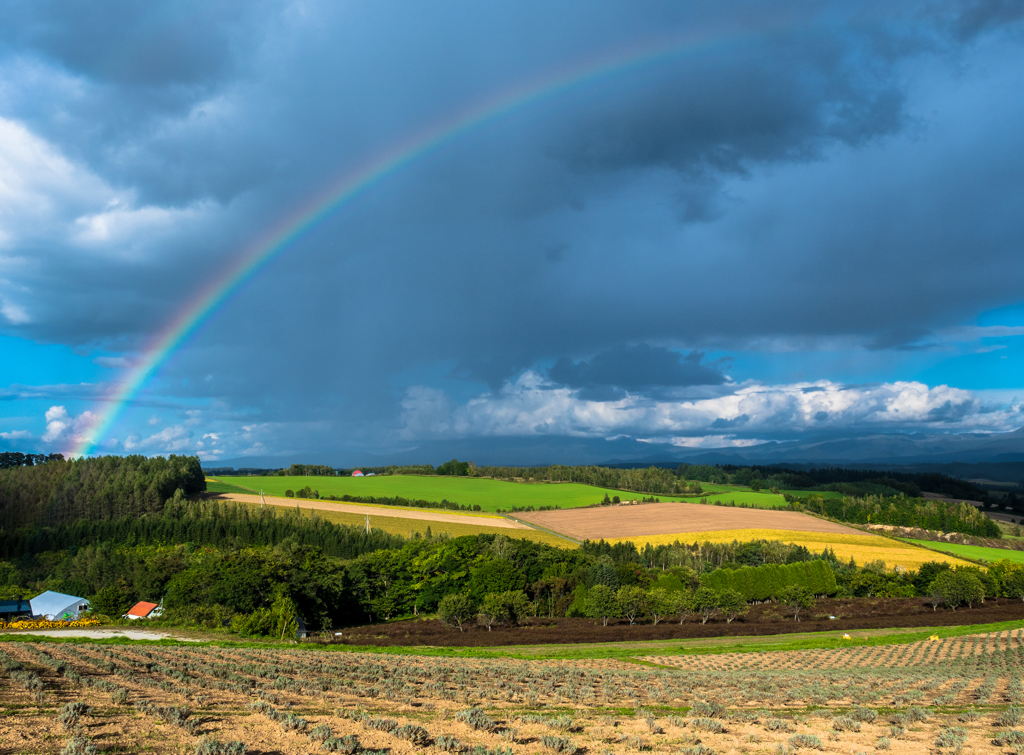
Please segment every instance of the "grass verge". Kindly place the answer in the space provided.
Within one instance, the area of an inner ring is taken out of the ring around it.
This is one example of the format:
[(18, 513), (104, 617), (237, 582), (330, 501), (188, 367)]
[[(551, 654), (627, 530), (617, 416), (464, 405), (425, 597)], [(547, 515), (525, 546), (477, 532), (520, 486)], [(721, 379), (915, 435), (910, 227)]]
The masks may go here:
[(342, 652), (437, 657), (482, 658), (503, 658), (523, 660), (632, 660), (644, 656), (697, 655), (827, 649), (904, 644), (924, 641), (934, 634), (943, 639), (1024, 628), (1024, 620), (942, 627), (926, 627), (855, 630), (852, 640), (843, 640), (839, 631), (799, 633), (784, 635), (609, 643), (476, 648), (332, 645), (284, 643), (274, 641), (228, 640), (195, 641), (182, 639), (138, 640), (116, 637), (105, 638), (57, 637), (17, 633), (0, 634), (0, 642), (69, 643), (110, 645), (207, 646), (231, 648), (300, 649), (316, 652)]

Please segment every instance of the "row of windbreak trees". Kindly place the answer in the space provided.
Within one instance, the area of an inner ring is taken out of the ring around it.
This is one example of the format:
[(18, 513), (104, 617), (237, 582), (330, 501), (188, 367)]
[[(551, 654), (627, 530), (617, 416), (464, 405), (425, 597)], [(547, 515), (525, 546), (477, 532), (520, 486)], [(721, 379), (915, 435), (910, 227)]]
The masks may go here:
[(205, 478), (198, 457), (178, 456), (148, 458), (137, 455), (122, 457), (111, 456), (67, 461), (55, 460), (40, 464), (0, 470), (0, 527), (8, 530), (33, 526), (48, 526), (80, 520), (106, 520), (157, 512), (180, 490), (179, 498), (194, 496), (206, 489)]
[(700, 582), (718, 592), (729, 590), (736, 591), (747, 603), (780, 598), (789, 587), (798, 586), (806, 588), (814, 595), (834, 595), (838, 589), (835, 572), (828, 562), (821, 560), (814, 560), (805, 562), (782, 565), (771, 564), (758, 567), (742, 567), (736, 570), (720, 569), (703, 576)]

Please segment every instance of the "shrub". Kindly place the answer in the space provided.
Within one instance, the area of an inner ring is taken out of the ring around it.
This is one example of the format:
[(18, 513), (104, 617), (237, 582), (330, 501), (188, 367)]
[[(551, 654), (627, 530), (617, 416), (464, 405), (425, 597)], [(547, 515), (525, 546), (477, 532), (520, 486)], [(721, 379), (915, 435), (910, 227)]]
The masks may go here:
[(244, 755), (248, 752), (244, 743), (236, 740), (221, 742), (214, 737), (208, 735), (202, 737), (197, 743), (194, 751), (195, 755)]
[(97, 749), (88, 738), (79, 736), (73, 736), (66, 741), (65, 745), (59, 755), (97, 755)]
[(541, 738), (542, 745), (547, 748), (563, 755), (575, 755), (579, 749), (571, 740), (562, 737), (546, 735)]
[(286, 713), (280, 720), (281, 727), (288, 731), (305, 731), (308, 725), (308, 720), (291, 713)]
[(788, 742), (791, 747), (796, 748), (817, 749), (819, 750), (823, 748), (823, 744), (818, 736), (807, 734), (797, 734), (789, 738)]
[(868, 708), (858, 706), (853, 708), (849, 713), (849, 717), (857, 721), (869, 723), (875, 720), (878, 716), (877, 712)]
[(833, 718), (831, 723), (833, 728), (837, 731), (843, 732), (841, 731), (859, 732), (861, 729), (861, 723), (848, 716), (839, 716)]
[(314, 742), (322, 743), (332, 737), (333, 733), (331, 727), (326, 724), (320, 724), (313, 727), (307, 735), (308, 739)]
[(930, 716), (928, 711), (919, 707), (913, 707), (908, 709), (905, 715), (908, 721), (912, 722), (922, 722), (927, 720)]
[(424, 747), (428, 746), (432, 743), (432, 738), (426, 729), (417, 725), (407, 724), (397, 728), (391, 733), (397, 737), (412, 742), (414, 745)]
[(886, 750), (890, 749), (891, 745), (891, 740), (888, 738), (883, 736), (877, 738), (875, 745), (876, 749), (882, 750)]
[(785, 719), (773, 718), (768, 718), (764, 724), (765, 728), (769, 731), (777, 731), (788, 732), (793, 730), (793, 726), (791, 722)]
[(726, 729), (722, 722), (712, 718), (701, 717), (693, 719), (690, 723), (692, 727), (700, 731), (704, 731), (710, 733), (724, 733)]
[(959, 749), (965, 744), (968, 733), (968, 729), (961, 727), (947, 727), (942, 729), (935, 741), (936, 748), (946, 748)]
[(1024, 718), (1024, 712), (1018, 707), (1011, 705), (996, 718), (996, 726), (1015, 726), (1020, 724)]
[(460, 711), (455, 714), (455, 719), (464, 723), (477, 730), (492, 730), (497, 726), (497, 722), (492, 719), (480, 708), (471, 708), (466, 710)]
[(553, 728), (571, 732), (582, 730), (582, 726), (578, 725), (574, 718), (568, 715), (560, 716), (545, 721), (541, 721), (541, 723), (545, 723)]
[(1024, 732), (1017, 730), (1008, 730), (999, 734), (992, 742), (998, 746), (1015, 746), (1024, 744)]
[(719, 718), (725, 715), (727, 709), (722, 705), (708, 701), (695, 701), (691, 707), (689, 713), (694, 716), (698, 716), (712, 718)]
[(354, 735), (346, 735), (341, 737), (329, 737), (322, 742), (322, 748), (330, 752), (340, 752), (346, 755), (354, 755), (362, 750), (358, 738)]
[(392, 719), (366, 716), (362, 719), (362, 723), (365, 727), (390, 733), (399, 727), (398, 722)]
[(66, 730), (70, 731), (78, 724), (80, 717), (90, 713), (90, 707), (81, 701), (69, 702), (60, 708), (56, 721)]
[(466, 748), (460, 743), (458, 739), (453, 736), (447, 735), (440, 735), (435, 740), (435, 746), (442, 751), (451, 752), (460, 752)]

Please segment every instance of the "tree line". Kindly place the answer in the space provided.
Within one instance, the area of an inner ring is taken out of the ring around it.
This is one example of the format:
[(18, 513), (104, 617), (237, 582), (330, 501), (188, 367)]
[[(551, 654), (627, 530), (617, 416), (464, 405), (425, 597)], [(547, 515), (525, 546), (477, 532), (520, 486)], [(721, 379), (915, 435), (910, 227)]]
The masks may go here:
[(482, 511), (481, 505), (465, 505), (443, 499), (439, 501), (430, 501), (422, 499), (409, 499), (399, 496), (388, 497), (384, 496), (356, 496), (345, 494), (338, 496), (333, 494), (321, 495), (318, 491), (308, 486), (295, 491), (289, 489), (284, 492), (285, 497), (293, 498), (376, 504), (381, 505), (439, 509), (462, 511)]
[(0, 455), (0, 469), (4, 469), (27, 466), (34, 466), (38, 464), (44, 464), (53, 461), (64, 461), (63, 455), (58, 453), (46, 454), (38, 454), (14, 452), (2, 452)]
[(846, 497), (840, 498), (823, 498), (812, 494), (802, 503), (802, 508), (839, 521), (861, 524), (882, 524), (968, 534), (992, 538), (1001, 538), (1000, 527), (979, 509), (967, 503), (955, 503), (947, 501), (893, 497), (870, 496), (863, 498)]

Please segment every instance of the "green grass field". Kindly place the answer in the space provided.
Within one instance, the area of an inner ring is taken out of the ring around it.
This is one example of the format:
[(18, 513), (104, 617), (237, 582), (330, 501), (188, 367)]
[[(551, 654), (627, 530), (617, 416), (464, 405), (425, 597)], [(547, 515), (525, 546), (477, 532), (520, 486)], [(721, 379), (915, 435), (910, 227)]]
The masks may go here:
[(967, 558), (992, 562), (1004, 559), (1024, 564), (1024, 552), (1014, 550), (929, 541), (909, 539), (906, 541), (931, 549)]
[(254, 493), (250, 489), (233, 484), (224, 482), (211, 478), (206, 478), (207, 492), (214, 493), (227, 493), (250, 494)]
[[(208, 487), (215, 484), (241, 486), (245, 490), (217, 491), (212, 492), (263, 492), (267, 495), (283, 496), (286, 490), (297, 490), (307, 486), (319, 491), (320, 495), (395, 497), (436, 501), (444, 499), (464, 505), (479, 505), (483, 511), (490, 512), (528, 506), (553, 506), (571, 508), (599, 504), (606, 494), (628, 500), (644, 498), (642, 493), (614, 490), (573, 483), (517, 483), (478, 478), (437, 477), (408, 475), (361, 477), (235, 477), (217, 478), (217, 483), (208, 482)], [(716, 486), (708, 491), (722, 491), (717, 495), (707, 495), (708, 501), (720, 500), (755, 505), (761, 508), (773, 508), (786, 505), (781, 496), (734, 486)], [(701, 500), (698, 496), (678, 499), (694, 502)], [(673, 497), (659, 496), (663, 502)]]

